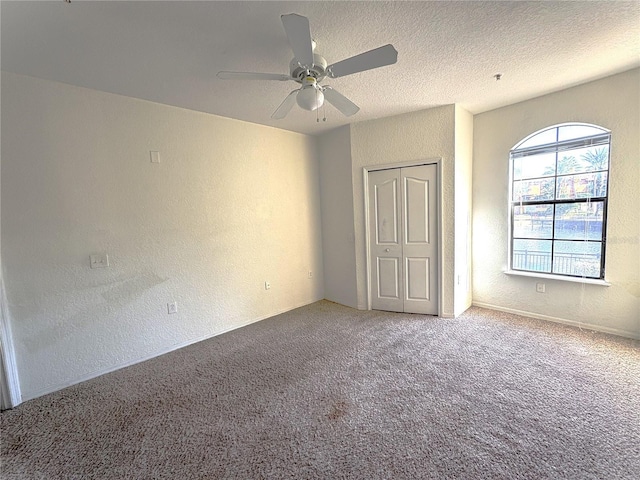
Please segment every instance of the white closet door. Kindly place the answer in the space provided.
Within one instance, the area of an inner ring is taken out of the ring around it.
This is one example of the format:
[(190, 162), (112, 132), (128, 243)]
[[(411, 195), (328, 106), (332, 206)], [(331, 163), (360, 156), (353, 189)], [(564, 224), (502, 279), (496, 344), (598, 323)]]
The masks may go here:
[(401, 192), (400, 169), (375, 171), (369, 173), (369, 219), (370, 237), (372, 309), (403, 312), (403, 287), (402, 283), (403, 273), (401, 233)]
[(437, 185), (435, 164), (369, 172), (369, 224), (372, 309), (437, 315), (439, 291), (438, 278)]
[(438, 248), (436, 197), (436, 165), (425, 165), (401, 169), (402, 193), (402, 241), (404, 280), (404, 312), (438, 315)]

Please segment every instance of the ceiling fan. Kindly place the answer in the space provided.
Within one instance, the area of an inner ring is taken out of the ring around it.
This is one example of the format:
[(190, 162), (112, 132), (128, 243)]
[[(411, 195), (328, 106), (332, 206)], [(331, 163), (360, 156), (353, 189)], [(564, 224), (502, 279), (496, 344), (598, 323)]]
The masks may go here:
[(330, 65), (321, 55), (315, 52), (315, 43), (311, 37), (308, 18), (297, 14), (281, 15), (282, 22), (289, 42), (294, 54), (289, 66), (290, 74), (283, 74), (219, 71), (217, 77), (223, 79), (269, 80), (284, 81), (293, 80), (302, 86), (291, 92), (270, 117), (274, 119), (282, 119), (289, 113), (295, 103), (305, 110), (314, 111), (321, 107), (326, 100), (347, 117), (359, 112), (359, 107), (330, 86), (319, 83), (327, 77), (336, 78), (397, 63), (397, 50), (390, 44), (365, 52)]

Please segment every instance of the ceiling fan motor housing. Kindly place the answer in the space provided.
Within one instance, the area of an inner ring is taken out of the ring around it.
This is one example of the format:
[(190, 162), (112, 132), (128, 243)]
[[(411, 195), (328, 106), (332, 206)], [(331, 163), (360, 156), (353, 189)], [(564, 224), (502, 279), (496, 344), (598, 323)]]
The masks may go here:
[(290, 74), (293, 80), (301, 84), (302, 84), (307, 76), (313, 76), (318, 82), (325, 78), (326, 76), (327, 61), (320, 55), (314, 52), (313, 57), (313, 65), (307, 68), (300, 65), (296, 58), (293, 58), (290, 63)]

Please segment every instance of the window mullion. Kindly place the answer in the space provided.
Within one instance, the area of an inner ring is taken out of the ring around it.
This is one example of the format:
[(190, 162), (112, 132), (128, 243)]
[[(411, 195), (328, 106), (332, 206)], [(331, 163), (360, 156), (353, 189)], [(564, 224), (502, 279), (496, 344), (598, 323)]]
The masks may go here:
[[(558, 153), (556, 150), (555, 157), (554, 186), (553, 187), (554, 197), (553, 210), (552, 221), (551, 250), (550, 269), (550, 273), (554, 273), (554, 261), (555, 239), (556, 212), (557, 191), (558, 187)], [(559, 127), (556, 131), (556, 141), (559, 137)]]
[(554, 204), (553, 207), (552, 223), (551, 248), (550, 269), (550, 273), (554, 273), (554, 258), (555, 240), (556, 208), (556, 204)]

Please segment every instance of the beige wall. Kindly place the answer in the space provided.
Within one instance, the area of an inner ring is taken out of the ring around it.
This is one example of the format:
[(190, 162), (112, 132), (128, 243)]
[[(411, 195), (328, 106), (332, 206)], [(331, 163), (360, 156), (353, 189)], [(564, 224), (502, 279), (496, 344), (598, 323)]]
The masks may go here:
[[(2, 73), (2, 262), (23, 398), (28, 399), (102, 373), (323, 298), (323, 270), (317, 145), (312, 137), (167, 106), (18, 75)], [(107, 252), (111, 268), (89, 269), (89, 254)], [(160, 151), (161, 164), (150, 163), (149, 150)], [(178, 301), (178, 314), (167, 315), (169, 301)], [(272, 283), (269, 292), (264, 290), (264, 281)]]
[[(441, 238), (442, 246), (442, 315), (449, 316), (460, 314), (471, 305), (471, 244), (470, 237), (473, 116), (459, 106), (450, 105), (417, 112), (353, 124), (350, 128), (350, 138), (346, 138), (347, 130), (334, 132), (322, 136), (320, 140), (320, 154), (323, 176), (322, 184), (324, 252), (325, 266), (334, 265), (331, 270), (338, 272), (337, 267), (354, 269), (356, 289), (352, 289), (352, 272), (341, 271), (342, 280), (336, 275), (343, 290), (326, 297), (331, 300), (362, 309), (367, 309), (366, 232), (363, 174), (363, 167), (370, 167), (440, 160), (442, 224)], [(337, 235), (338, 230), (345, 241), (342, 248), (330, 247), (327, 239)], [(328, 275), (325, 279), (325, 291), (330, 292), (330, 279)], [(350, 204), (354, 210), (352, 218), (345, 210)], [(350, 176), (352, 182), (348, 186), (344, 180)], [(343, 170), (348, 164), (351, 169), (348, 174)], [(331, 176), (335, 178), (331, 183), (326, 180)], [(455, 280), (459, 274), (460, 284)], [(352, 197), (350, 202), (345, 195)]]
[(458, 105), (455, 105), (455, 125), (454, 129), (455, 139), (454, 193), (455, 199), (455, 249), (454, 310), (455, 315), (459, 315), (472, 305), (472, 270), (471, 233), (472, 211), (473, 121), (473, 115)]
[(352, 183), (350, 126), (345, 126), (322, 135), (318, 141), (320, 164), (320, 174), (322, 213), (323, 252), (328, 252), (324, 257), (324, 290), (326, 299), (357, 309), (356, 275)]
[(412, 113), (353, 124), (351, 138), (355, 245), (357, 284), (357, 308), (367, 308), (366, 256), (365, 235), (365, 213), (363, 185), (363, 167), (408, 162), (417, 162), (441, 157), (442, 191), (439, 196), (442, 201), (442, 229), (441, 236), (443, 256), (442, 314), (449, 316), (454, 315), (454, 119), (455, 107), (450, 105)]
[[(473, 206), (473, 303), (535, 315), (545, 318), (579, 323), (598, 329), (640, 338), (640, 69), (627, 72), (475, 116), (474, 124)], [(523, 138), (543, 128), (565, 122), (581, 122), (599, 125), (612, 131), (606, 257), (606, 280), (611, 283), (611, 287), (546, 280), (546, 294), (535, 293), (537, 279), (512, 276), (503, 273), (507, 266), (508, 224), (508, 161), (510, 149)]]

